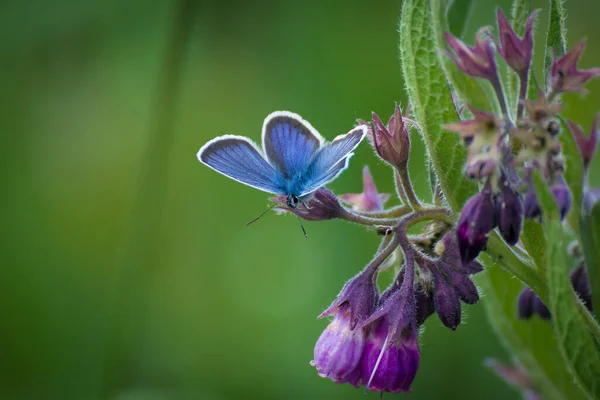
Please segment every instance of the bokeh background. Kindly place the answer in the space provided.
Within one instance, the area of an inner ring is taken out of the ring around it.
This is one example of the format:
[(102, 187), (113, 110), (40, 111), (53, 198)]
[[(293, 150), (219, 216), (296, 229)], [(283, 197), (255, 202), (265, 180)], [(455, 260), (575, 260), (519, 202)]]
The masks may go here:
[[(395, 102), (406, 103), (398, 59), (396, 32), (401, 0), (289, 1), (142, 1), (8, 0), (0, 4), (0, 139), (0, 261), (0, 399), (363, 399), (363, 391), (318, 378), (310, 363), (314, 344), (327, 323), (315, 318), (333, 300), (345, 281), (361, 269), (376, 249), (379, 241), (372, 232), (338, 221), (306, 224), (310, 239), (304, 239), (294, 217), (269, 214), (247, 229), (244, 224), (264, 210), (268, 203), (266, 194), (231, 181), (198, 163), (195, 156), (200, 146), (218, 134), (235, 133), (259, 140), (263, 118), (273, 110), (292, 110), (304, 116), (328, 139), (349, 130), (357, 118), (368, 118), (372, 110), (388, 119)], [(503, 399), (520, 397), (482, 365), (486, 357), (510, 360), (486, 321), (482, 305), (466, 307), (465, 321), (455, 333), (443, 328), (435, 316), (429, 319), (421, 339), (422, 360), (411, 398)], [(568, 1), (570, 43), (583, 36), (590, 38), (582, 66), (600, 65), (600, 42), (594, 25), (600, 5), (592, 0)], [(349, 169), (330, 187), (338, 193), (361, 191), (361, 167), (369, 165), (382, 192), (393, 192), (391, 173), (364, 143), (357, 151)], [(588, 96), (570, 95), (565, 114), (580, 121), (587, 131), (600, 100), (600, 84), (595, 81)], [(429, 197), (421, 141), (413, 137), (412, 175), (420, 196)], [(469, 41), (478, 26), (495, 23), (492, 2), (481, 0), (469, 25)], [(539, 27), (546, 26), (546, 14), (541, 15)], [(547, 7), (544, 1), (534, 1), (534, 7)], [(499, 2), (508, 11), (508, 1)]]

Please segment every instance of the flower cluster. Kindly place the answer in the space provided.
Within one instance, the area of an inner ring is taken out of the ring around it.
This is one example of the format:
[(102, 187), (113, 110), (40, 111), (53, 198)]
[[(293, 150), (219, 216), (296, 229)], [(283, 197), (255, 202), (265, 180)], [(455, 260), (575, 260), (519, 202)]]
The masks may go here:
[[(508, 245), (516, 245), (519, 241), (523, 218), (541, 218), (541, 209), (532, 181), (532, 175), (537, 169), (548, 182), (562, 220), (566, 217), (571, 207), (572, 195), (563, 177), (564, 161), (558, 135), (562, 133), (556, 116), (563, 106), (559, 101), (561, 93), (572, 91), (585, 92), (584, 86), (591, 78), (600, 74), (600, 69), (579, 70), (577, 66), (585, 45), (584, 40), (560, 58), (555, 55), (547, 76), (547, 90), (539, 90), (535, 99), (528, 99), (528, 86), (530, 79), (533, 48), (533, 26), (537, 12), (532, 13), (526, 22), (524, 36), (520, 38), (510, 25), (502, 10), (497, 11), (499, 41), (485, 29), (479, 32), (474, 49), (449, 34), (445, 37), (452, 52), (448, 54), (465, 74), (475, 78), (483, 78), (490, 82), (497, 96), (501, 111), (497, 113), (468, 108), (473, 118), (446, 125), (446, 129), (460, 134), (468, 151), (464, 172), (467, 177), (482, 183), (482, 190), (466, 202), (457, 224), (457, 235), (462, 262), (471, 262), (486, 247), (488, 234), (496, 227)], [(581, 127), (573, 121), (567, 121), (568, 128), (576, 141), (586, 172), (597, 147), (599, 114), (594, 121), (590, 137), (586, 137)], [(520, 90), (514, 115), (505, 98), (495, 59), (494, 46), (497, 52), (519, 79)], [(550, 310), (530, 288), (524, 288), (518, 299), (519, 316), (525, 320), (535, 314), (550, 320)], [(583, 261), (572, 273), (572, 286), (591, 311), (591, 295)]]
[[(468, 155), (464, 169), (466, 177), (483, 183), (482, 190), (467, 202), (459, 219), (457, 231), (463, 263), (472, 260), (485, 248), (488, 233), (496, 227), (508, 244), (515, 245), (519, 240), (523, 218), (540, 218), (541, 210), (532, 182), (533, 170), (539, 170), (551, 186), (551, 191), (563, 219), (568, 213), (572, 202), (571, 193), (563, 178), (564, 162), (558, 137), (561, 130), (556, 118), (563, 105), (558, 100), (561, 93), (568, 91), (582, 91), (585, 83), (593, 77), (600, 74), (600, 69), (578, 70), (577, 64), (584, 47), (584, 42), (579, 43), (575, 49), (559, 58), (554, 58), (549, 74), (549, 83), (547, 91), (539, 91), (534, 101), (527, 98), (533, 48), (533, 23), (536, 16), (535, 12), (528, 18), (523, 38), (519, 37), (511, 27), (502, 11), (498, 10), (499, 41), (495, 40), (488, 31), (479, 31), (475, 48), (470, 47), (451, 35), (447, 34), (447, 41), (453, 52), (448, 54), (463, 72), (475, 78), (484, 78), (490, 82), (497, 95), (502, 113), (490, 112), (469, 108), (472, 118), (444, 126), (448, 130), (459, 133), (468, 149)], [(497, 68), (494, 48), (519, 78), (520, 90), (516, 113), (512, 113), (504, 95)], [(596, 119), (591, 137), (587, 140), (578, 125), (569, 120), (569, 126), (579, 145), (584, 163), (588, 165), (598, 140)]]

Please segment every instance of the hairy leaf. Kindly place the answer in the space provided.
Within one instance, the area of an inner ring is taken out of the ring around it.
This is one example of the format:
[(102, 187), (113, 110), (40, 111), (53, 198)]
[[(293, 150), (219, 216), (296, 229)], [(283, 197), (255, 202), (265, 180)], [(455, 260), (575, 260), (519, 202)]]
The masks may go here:
[(544, 226), (546, 234), (549, 261), (548, 268), (549, 302), (548, 306), (552, 313), (553, 326), (561, 353), (569, 370), (576, 382), (589, 397), (600, 399), (600, 354), (591, 332), (588, 328), (580, 311), (581, 303), (572, 289), (569, 277), (569, 271), (575, 264), (568, 251), (569, 239), (561, 222), (559, 211), (548, 187), (537, 173), (534, 177), (535, 188), (542, 209)]
[(538, 272), (543, 273), (547, 265), (546, 242), (542, 225), (534, 219), (525, 219), (523, 226), (523, 230), (521, 234), (521, 240), (525, 248), (535, 263), (537, 268)]
[(561, 121), (561, 133), (559, 137), (562, 148), (562, 153), (565, 159), (565, 171), (563, 175), (572, 193), (572, 205), (567, 218), (569, 224), (579, 238), (581, 237), (580, 228), (580, 220), (581, 204), (583, 196), (584, 176), (584, 168), (582, 159), (576, 142), (574, 137), (562, 119)]
[(485, 254), (480, 257), (486, 266), (486, 271), (475, 278), (476, 282), (481, 288), (485, 295), (482, 301), (491, 324), (501, 341), (510, 351), (529, 374), (537, 389), (546, 400), (555, 399), (586, 399), (585, 395), (581, 391), (573, 382), (563, 362), (550, 324), (536, 316), (529, 320), (523, 321), (518, 319), (516, 306), (518, 295), (524, 286), (510, 274), (501, 268), (499, 264), (495, 263), (489, 255)]
[(600, 307), (600, 202), (597, 202), (589, 212), (581, 214), (581, 233), (583, 250), (589, 278), (591, 286), (593, 299), (593, 303), (596, 307)]
[(549, 68), (552, 62), (553, 51), (559, 57), (565, 53), (567, 44), (566, 37), (565, 12), (563, 6), (563, 0), (549, 0), (549, 7), (550, 11), (549, 18), (549, 23), (547, 35), (545, 58), (545, 71)]
[(419, 124), (440, 184), (445, 194), (452, 192), (452, 196), (447, 198), (450, 205), (455, 210), (460, 208), (476, 188), (475, 184), (465, 178), (462, 171), (466, 153), (457, 134), (444, 131), (443, 125), (459, 120), (450, 93), (450, 89), (438, 57), (438, 50), (435, 43), (428, 0), (406, 0), (403, 4), (400, 25), (400, 53), (403, 73), (414, 117)]

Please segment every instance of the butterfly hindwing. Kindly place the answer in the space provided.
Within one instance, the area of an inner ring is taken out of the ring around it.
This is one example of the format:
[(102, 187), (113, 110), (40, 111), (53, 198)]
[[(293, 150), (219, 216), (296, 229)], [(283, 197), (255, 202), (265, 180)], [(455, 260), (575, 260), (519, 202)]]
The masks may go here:
[(323, 144), (324, 140), (312, 126), (298, 115), (287, 111), (279, 111), (271, 114), (266, 118), (263, 127), (262, 137), (264, 150), (268, 161), (274, 168), (278, 170), (289, 180), (296, 178), (305, 172), (316, 154)]
[(214, 139), (209, 142), (200, 149), (197, 156), (201, 162), (220, 173), (230, 178), (255, 188), (268, 192), (278, 194), (285, 194), (285, 180), (281, 173), (273, 168), (266, 160), (257, 148), (255, 144), (245, 137), (230, 135), (226, 135)]
[(313, 159), (308, 169), (308, 175), (302, 195), (305, 195), (315, 190), (336, 178), (342, 172), (348, 167), (350, 157), (354, 154), (352, 152), (362, 140), (366, 134), (367, 130), (367, 126), (360, 126), (355, 128), (346, 134), (336, 137), (332, 142), (325, 145), (319, 150)]

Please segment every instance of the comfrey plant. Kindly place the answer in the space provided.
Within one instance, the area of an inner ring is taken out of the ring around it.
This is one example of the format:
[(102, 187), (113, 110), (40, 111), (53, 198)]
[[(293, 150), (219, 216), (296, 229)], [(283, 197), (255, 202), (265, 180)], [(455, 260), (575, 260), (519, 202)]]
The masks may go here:
[[(600, 294), (600, 190), (588, 187), (588, 174), (598, 141), (598, 116), (594, 119), (589, 136), (577, 123), (560, 118), (564, 92), (584, 92), (587, 81), (600, 74), (600, 69), (579, 69), (578, 64), (586, 44), (582, 40), (567, 52), (562, 1), (550, 0), (545, 64), (539, 68), (534, 64), (534, 26), (540, 11), (531, 11), (527, 0), (514, 0), (511, 22), (501, 10), (497, 10), (497, 30), (488, 27), (478, 30), (473, 47), (457, 36), (466, 22), (467, 9), (455, 10), (442, 0), (404, 0), (400, 26), (400, 54), (409, 100), (403, 112), (397, 104), (386, 125), (374, 112), (370, 122), (360, 120), (350, 132), (327, 143), (307, 121), (290, 112), (275, 112), (266, 118), (262, 134), (262, 151), (247, 138), (228, 135), (209, 141), (198, 153), (199, 160), (222, 174), (253, 187), (276, 194), (273, 207), (309, 221), (340, 219), (371, 228), (383, 240), (371, 262), (345, 285), (335, 300), (319, 317), (331, 317), (331, 321), (317, 341), (311, 363), (321, 377), (378, 392), (409, 392), (420, 363), (419, 335), (428, 318), (436, 314), (444, 325), (455, 331), (462, 321), (462, 304), (476, 304), (482, 291), (489, 320), (514, 358), (510, 365), (491, 360), (487, 364), (528, 399), (600, 398), (600, 327), (593, 315), (594, 296)], [(324, 186), (346, 169), (353, 151), (366, 136), (377, 157), (385, 162), (393, 171), (399, 206), (384, 208), (389, 195), (379, 193), (367, 166), (363, 171), (363, 193), (336, 195)], [(431, 201), (416, 197), (408, 169), (411, 132), (425, 140), (432, 195)], [(393, 282), (380, 293), (378, 274), (388, 269), (394, 272)], [(526, 320), (539, 317), (547, 322), (540, 323)]]

